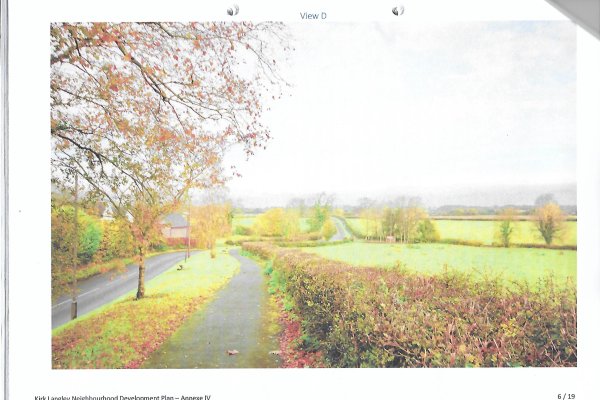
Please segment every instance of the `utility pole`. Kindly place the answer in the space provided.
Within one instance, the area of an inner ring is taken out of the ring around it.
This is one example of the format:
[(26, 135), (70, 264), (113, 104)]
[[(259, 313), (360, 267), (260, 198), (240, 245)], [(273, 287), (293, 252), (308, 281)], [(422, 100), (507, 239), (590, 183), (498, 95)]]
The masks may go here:
[(190, 256), (190, 235), (191, 227), (190, 223), (191, 219), (191, 196), (188, 196), (188, 204), (187, 225), (187, 244), (186, 261)]
[(72, 320), (77, 318), (77, 281), (78, 247), (79, 238), (78, 231), (78, 175), (76, 171), (75, 178), (74, 208), (74, 230), (73, 251), (72, 274), (71, 301), (71, 318)]

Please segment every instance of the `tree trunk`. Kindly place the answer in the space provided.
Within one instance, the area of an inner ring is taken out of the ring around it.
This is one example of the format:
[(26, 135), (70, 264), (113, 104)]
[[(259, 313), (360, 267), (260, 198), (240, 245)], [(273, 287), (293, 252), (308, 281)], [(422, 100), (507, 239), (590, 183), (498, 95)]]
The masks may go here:
[(145, 251), (141, 246), (139, 249), (139, 263), (138, 286), (138, 291), (137, 289), (136, 299), (140, 299), (144, 297), (145, 291), (145, 263), (144, 265), (145, 257)]

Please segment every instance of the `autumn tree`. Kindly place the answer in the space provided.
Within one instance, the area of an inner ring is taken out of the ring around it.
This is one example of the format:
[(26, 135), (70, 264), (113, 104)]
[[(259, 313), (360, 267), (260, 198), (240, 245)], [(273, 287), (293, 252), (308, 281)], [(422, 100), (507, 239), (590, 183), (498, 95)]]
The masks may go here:
[(557, 203), (553, 202), (550, 202), (535, 209), (534, 216), (534, 221), (535, 227), (547, 245), (551, 245), (553, 241), (560, 233), (564, 227), (565, 216)]
[(383, 211), (382, 225), (384, 236), (393, 236), (402, 243), (409, 243), (413, 242), (417, 239), (419, 223), (423, 220), (427, 218), (427, 213), (421, 208), (414, 206), (407, 206), (403, 207), (398, 207), (394, 208), (390, 207), (386, 207)]
[(500, 212), (498, 225), (497, 230), (497, 236), (504, 247), (509, 247), (512, 238), (516, 228), (516, 221), (517, 211), (513, 208), (505, 208)]
[(370, 208), (365, 208), (360, 211), (359, 215), (363, 222), (364, 230), (364, 239), (368, 240), (376, 236), (379, 230), (380, 221), (379, 214), (378, 210), (374, 207), (368, 207)]
[(70, 287), (79, 266), (90, 263), (100, 249), (103, 238), (103, 227), (98, 219), (90, 215), (84, 210), (78, 207), (77, 216), (75, 218), (75, 209), (72, 204), (52, 200), (51, 209), (51, 261), (52, 295), (56, 297), (73, 288)]
[(315, 197), (312, 207), (310, 209), (308, 223), (310, 232), (317, 232), (321, 230), (324, 224), (330, 216), (334, 200), (334, 195), (328, 195), (325, 193), (318, 193)]
[(254, 229), (260, 236), (280, 236), (288, 238), (295, 236), (300, 232), (299, 215), (297, 211), (293, 210), (288, 210), (281, 208), (272, 208), (257, 217), (254, 225)]
[(364, 238), (367, 240), (376, 235), (377, 228), (379, 224), (379, 218), (377, 210), (375, 201), (366, 197), (364, 197), (358, 200), (358, 213), (363, 222), (364, 230)]
[(440, 240), (440, 235), (436, 225), (432, 220), (428, 218), (423, 218), (419, 223), (417, 229), (417, 239), (419, 242), (426, 243), (436, 242)]
[(200, 206), (195, 206), (191, 207), (191, 235), (197, 239), (199, 248), (210, 250), (211, 257), (214, 258), (216, 255), (216, 240), (220, 237), (226, 236), (231, 230), (231, 205), (226, 204), (208, 204)]
[(277, 61), (289, 49), (287, 32), (283, 23), (117, 23), (51, 24), (51, 107), (52, 177), (55, 184), (64, 188), (72, 187), (75, 175), (85, 182), (83, 190), (109, 204), (117, 217), (127, 220), (136, 242), (139, 270), (137, 298), (144, 297), (144, 262), (149, 244), (158, 232), (161, 217), (176, 209), (189, 189), (222, 184), (224, 177), (222, 158), (227, 149), (237, 144), (250, 156), (256, 147), (263, 147), (271, 134), (261, 122), (268, 100), (279, 97), (284, 84), (278, 72)]

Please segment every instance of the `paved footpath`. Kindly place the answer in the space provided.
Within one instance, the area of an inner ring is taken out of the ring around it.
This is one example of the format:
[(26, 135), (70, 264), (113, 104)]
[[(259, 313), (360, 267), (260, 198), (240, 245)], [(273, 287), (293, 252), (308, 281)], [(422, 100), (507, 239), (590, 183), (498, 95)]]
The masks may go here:
[[(277, 336), (268, 333), (268, 295), (265, 278), (262, 273), (260, 266), (250, 259), (240, 255), (238, 250), (231, 250), (230, 254), (240, 261), (240, 272), (233, 277), (227, 286), (222, 289), (216, 294), (215, 298), (194, 314), (143, 364), (142, 368), (271, 368), (278, 367), (280, 363), (279, 356), (268, 353), (279, 348)], [(229, 355), (228, 350), (238, 350), (237, 355)]]

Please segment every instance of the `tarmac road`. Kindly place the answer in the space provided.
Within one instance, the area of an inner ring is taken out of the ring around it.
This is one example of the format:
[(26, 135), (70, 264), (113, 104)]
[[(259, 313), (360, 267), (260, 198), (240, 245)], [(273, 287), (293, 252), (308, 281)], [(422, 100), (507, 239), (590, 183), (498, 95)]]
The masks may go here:
[(335, 225), (337, 231), (335, 235), (331, 237), (330, 241), (338, 241), (342, 240), (346, 238), (350, 238), (352, 237), (351, 233), (347, 230), (342, 220), (336, 217), (331, 217)]
[[(78, 308), (78, 316), (81, 316), (119, 297), (132, 290), (137, 288), (138, 272), (138, 264), (130, 264), (125, 267), (125, 270), (117, 273), (111, 272), (100, 274), (78, 282), (79, 293), (77, 298)], [(185, 258), (185, 251), (181, 251), (153, 256), (146, 259), (146, 282), (173, 266), (178, 262)], [(70, 314), (71, 300), (70, 295), (64, 295), (53, 301), (52, 306), (52, 329), (61, 326), (70, 320)]]

